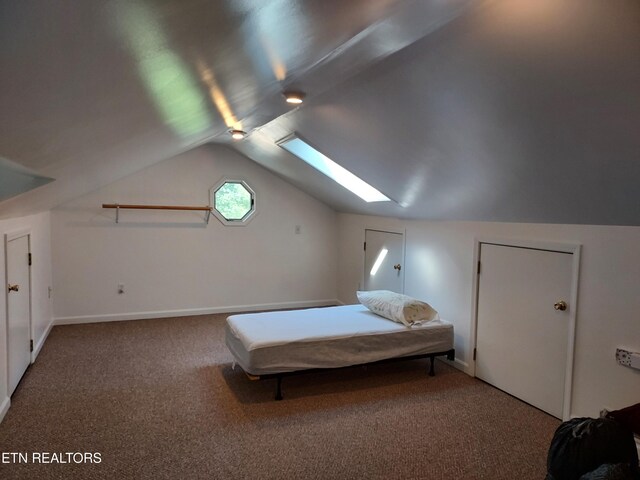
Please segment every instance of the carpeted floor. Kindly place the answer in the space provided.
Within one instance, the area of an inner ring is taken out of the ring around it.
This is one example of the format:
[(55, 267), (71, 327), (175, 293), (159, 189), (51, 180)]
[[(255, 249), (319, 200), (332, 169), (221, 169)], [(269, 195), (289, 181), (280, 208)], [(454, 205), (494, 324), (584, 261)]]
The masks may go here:
[(559, 421), (438, 361), (435, 378), (426, 376), (427, 359), (288, 378), (283, 381), (284, 402), (273, 401), (274, 381), (249, 381), (239, 368), (232, 369), (232, 359), (223, 342), (224, 315), (205, 316), (54, 327), (36, 363), (31, 366), (12, 398), (12, 405), (0, 427), (0, 452), (28, 452), (30, 463), (33, 452), (100, 452), (101, 464), (0, 464), (0, 478), (53, 479), (426, 479), (544, 479), (547, 448)]

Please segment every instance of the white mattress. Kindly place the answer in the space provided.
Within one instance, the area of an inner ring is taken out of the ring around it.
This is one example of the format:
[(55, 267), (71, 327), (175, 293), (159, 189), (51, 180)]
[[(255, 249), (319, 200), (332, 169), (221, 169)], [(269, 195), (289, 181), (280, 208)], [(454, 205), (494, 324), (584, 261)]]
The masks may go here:
[(335, 368), (371, 362), (391, 358), (449, 351), (453, 346), (453, 326), (445, 321), (436, 320), (418, 326), (408, 327), (376, 315), (360, 304), (344, 306), (235, 315), (228, 317), (225, 330), (226, 344), (238, 363), (248, 374), (261, 375), (317, 368)]

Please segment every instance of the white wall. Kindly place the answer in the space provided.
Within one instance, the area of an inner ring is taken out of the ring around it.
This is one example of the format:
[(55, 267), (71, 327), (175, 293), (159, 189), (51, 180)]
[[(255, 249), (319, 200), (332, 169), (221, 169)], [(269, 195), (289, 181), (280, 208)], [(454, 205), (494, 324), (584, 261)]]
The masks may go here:
[[(240, 310), (270, 306), (302, 306), (336, 301), (336, 215), (334, 211), (241, 155), (223, 146), (206, 145), (155, 165), (52, 210), (52, 236), (55, 297), (54, 306), (57, 323), (67, 323)], [(213, 216), (205, 227), (203, 212), (181, 212), (121, 210), (119, 224), (115, 223), (115, 210), (102, 210), (101, 203), (208, 205), (210, 188), (224, 176), (245, 179), (257, 194), (257, 213), (246, 227), (225, 227)], [(116, 286), (121, 283), (125, 285), (125, 294), (118, 295)], [(301, 225), (301, 234), (295, 235), (295, 225)]]
[(406, 230), (405, 293), (428, 301), (448, 320), (454, 324), (456, 353), (460, 362), (470, 363), (473, 284), (475, 267), (473, 258), (475, 238), (527, 239), (583, 244), (579, 285), (571, 415), (597, 416), (602, 407), (620, 408), (636, 403), (640, 397), (640, 372), (618, 365), (615, 360), (615, 347), (622, 346), (640, 352), (640, 227), (625, 227), (467, 222), (402, 221), (389, 218), (338, 214), (338, 298), (345, 303), (354, 303), (356, 290), (364, 271), (362, 242), (365, 228)]
[[(52, 324), (52, 302), (49, 297), (49, 288), (52, 284), (51, 256), (50, 217), (49, 212), (29, 216), (0, 221), (0, 270), (3, 285), (6, 285), (5, 254), (5, 235), (18, 231), (29, 229), (31, 234), (30, 245), (33, 261), (31, 272), (31, 308), (32, 336), (34, 343), (34, 359), (48, 334)], [(7, 363), (6, 294), (4, 288), (0, 298), (0, 421), (5, 413), (4, 408), (8, 408), (7, 387)]]

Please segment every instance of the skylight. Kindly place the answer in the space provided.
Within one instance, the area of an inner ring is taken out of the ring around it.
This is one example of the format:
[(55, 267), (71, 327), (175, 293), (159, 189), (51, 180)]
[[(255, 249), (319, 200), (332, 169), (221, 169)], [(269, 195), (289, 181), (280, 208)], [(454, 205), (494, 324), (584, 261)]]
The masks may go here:
[(372, 202), (391, 201), (388, 197), (326, 156), (296, 136), (291, 136), (279, 142), (279, 146), (296, 156), (352, 192), (367, 202)]

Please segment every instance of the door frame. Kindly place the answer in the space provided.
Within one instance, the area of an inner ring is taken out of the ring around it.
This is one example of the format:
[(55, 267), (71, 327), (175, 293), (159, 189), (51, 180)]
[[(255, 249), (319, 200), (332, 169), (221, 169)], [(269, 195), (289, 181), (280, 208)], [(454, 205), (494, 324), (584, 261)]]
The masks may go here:
[(520, 239), (474, 237), (472, 295), (470, 340), (471, 346), (469, 360), (469, 370), (472, 376), (476, 378), (476, 363), (473, 353), (477, 347), (478, 300), (479, 286), (478, 262), (480, 261), (480, 250), (481, 244), (489, 244), (501, 246), (522, 248), (572, 254), (572, 280), (570, 298), (567, 353), (567, 360), (565, 368), (565, 382), (562, 415), (564, 421), (570, 418), (573, 381), (575, 338), (576, 323), (578, 308), (578, 295), (581, 249), (582, 245), (577, 243), (570, 243)]
[(401, 256), (404, 273), (402, 273), (402, 291), (397, 293), (404, 294), (405, 288), (405, 281), (406, 271), (405, 267), (406, 263), (406, 229), (381, 228), (379, 227), (366, 227), (362, 230), (361, 243), (363, 245), (362, 258), (362, 266), (359, 284), (360, 286), (359, 290), (362, 290), (364, 287), (366, 271), (366, 261), (364, 247), (366, 240), (366, 231), (369, 230), (385, 233), (398, 234), (402, 235), (402, 252)]
[[(4, 234), (4, 259), (5, 263), (4, 282), (5, 308), (5, 328), (7, 333), (6, 337), (5, 360), (6, 369), (5, 374), (7, 392), (9, 387), (9, 337), (8, 333), (9, 329), (9, 293), (7, 289), (8, 281), (8, 243), (19, 238), (26, 236), (28, 243), (28, 250), (31, 254), (31, 237), (32, 233), (30, 227), (9, 232)], [(30, 339), (33, 339), (32, 304), (32, 277), (31, 266), (28, 267), (29, 283), (29, 313), (28, 317), (29, 327), (28, 325)], [(30, 352), (30, 365), (34, 361), (33, 356), (33, 352)]]

